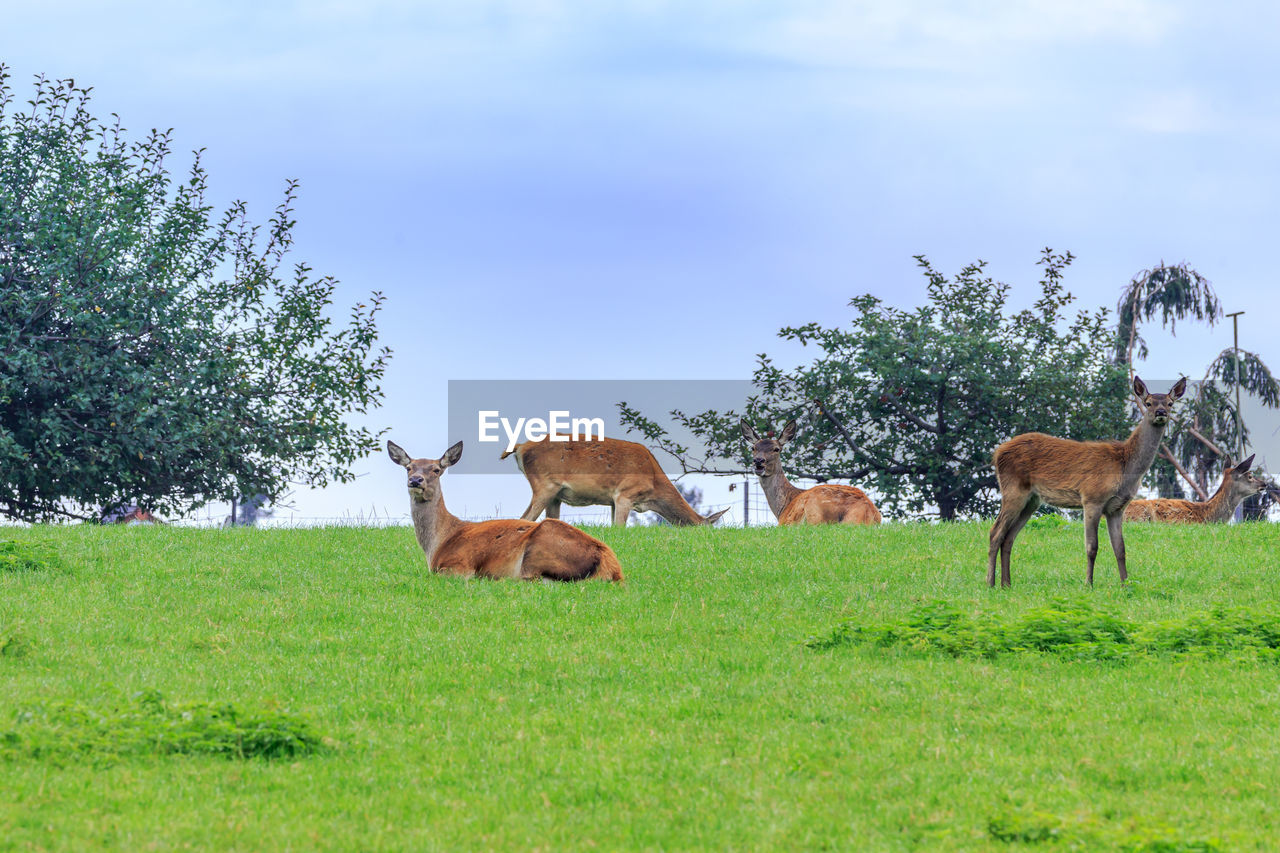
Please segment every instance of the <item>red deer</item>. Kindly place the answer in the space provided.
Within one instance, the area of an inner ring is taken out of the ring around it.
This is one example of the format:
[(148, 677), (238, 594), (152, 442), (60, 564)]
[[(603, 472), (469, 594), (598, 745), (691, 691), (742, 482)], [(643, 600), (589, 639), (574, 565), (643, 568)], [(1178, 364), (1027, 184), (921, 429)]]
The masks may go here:
[(392, 460), (408, 471), (408, 488), (416, 536), (433, 572), (471, 577), (532, 579), (575, 581), (593, 578), (611, 581), (624, 580), (617, 556), (606, 544), (576, 528), (554, 519), (536, 523), (514, 520), (467, 522), (452, 515), (445, 506), (439, 481), (443, 471), (461, 459), (462, 441), (450, 447), (440, 459), (412, 458), (400, 447), (389, 440), (386, 447)]
[(1249, 472), (1256, 454), (1233, 467), (1226, 467), (1219, 490), (1207, 501), (1199, 502), (1177, 499), (1132, 500), (1124, 511), (1124, 519), (1130, 521), (1154, 521), (1174, 523), (1220, 523), (1228, 521), (1233, 515), (1237, 506), (1246, 498), (1259, 493), (1268, 487), (1266, 483)]
[(744, 436), (752, 448), (753, 466), (770, 507), (780, 525), (801, 524), (879, 524), (883, 517), (867, 495), (860, 488), (835, 484), (821, 484), (803, 491), (789, 482), (783, 470), (780, 459), (781, 449), (794, 437), (797, 428), (794, 420), (787, 423), (778, 438), (769, 437), (763, 438), (743, 419), (741, 427)]
[(1043, 501), (1056, 507), (1083, 508), (1088, 582), (1092, 586), (1100, 520), (1105, 515), (1111, 544), (1117, 560), (1120, 580), (1125, 583), (1127, 576), (1122, 528), (1124, 511), (1153, 461), (1175, 402), (1186, 390), (1186, 377), (1179, 380), (1168, 394), (1152, 394), (1136, 375), (1132, 384), (1143, 418), (1126, 441), (1079, 442), (1038, 433), (1020, 434), (997, 447), (993, 459), (1001, 495), (1001, 509), (990, 533), (988, 583), (994, 587), (997, 553), (1001, 562), (1001, 586), (1010, 586), (1010, 555), (1015, 538)]
[(545, 510), (548, 519), (558, 519), (562, 502), (571, 506), (606, 505), (612, 507), (612, 524), (618, 527), (625, 526), (630, 511), (653, 511), (673, 525), (709, 525), (717, 521), (728, 509), (704, 517), (698, 514), (681, 495), (661, 468), (648, 448), (635, 442), (606, 438), (591, 440), (549, 440), (525, 441), (500, 455), (503, 459), (514, 453), (517, 465), (529, 481), (533, 498), (522, 516), (525, 521), (535, 520)]

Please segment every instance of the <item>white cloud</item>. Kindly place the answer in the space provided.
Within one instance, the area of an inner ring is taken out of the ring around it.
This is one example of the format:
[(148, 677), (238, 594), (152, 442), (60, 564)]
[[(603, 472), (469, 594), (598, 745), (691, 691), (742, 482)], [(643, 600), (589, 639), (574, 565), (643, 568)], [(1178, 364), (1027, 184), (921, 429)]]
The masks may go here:
[(1122, 124), (1139, 131), (1161, 134), (1194, 133), (1223, 130), (1222, 119), (1215, 115), (1211, 107), (1197, 93), (1190, 91), (1153, 92), (1146, 95), (1145, 99), (1121, 119)]
[(950, 70), (988, 65), (1011, 54), (1018, 56), (1053, 45), (1070, 45), (1093, 41), (1120, 42), (1149, 44), (1167, 36), (1179, 16), (1172, 5), (1151, 0), (1022, 0), (1018, 2), (947, 2), (943, 0), (902, 0), (898, 2), (818, 3), (786, 19), (770, 22), (755, 38), (757, 49), (773, 52), (799, 62), (833, 66), (861, 66)]

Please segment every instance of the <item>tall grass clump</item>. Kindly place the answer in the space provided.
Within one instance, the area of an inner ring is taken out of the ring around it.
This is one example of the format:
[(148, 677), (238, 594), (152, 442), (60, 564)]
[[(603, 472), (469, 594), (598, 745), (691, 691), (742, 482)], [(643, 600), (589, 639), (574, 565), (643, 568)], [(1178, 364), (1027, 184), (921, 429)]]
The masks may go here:
[(848, 619), (826, 633), (809, 638), (805, 644), (816, 651), (854, 645), (903, 648), (918, 652), (937, 652), (954, 657), (989, 658), (1018, 653), (1039, 653), (1080, 660), (1122, 660), (1135, 656), (1187, 654), (1208, 657), (1238, 655), (1271, 661), (1280, 660), (1280, 616), (1247, 608), (1215, 608), (1168, 620), (1140, 622), (1100, 610), (1088, 601), (1059, 601), (1011, 615), (967, 614), (949, 602), (928, 602), (915, 607), (905, 617), (871, 624)]
[(54, 566), (55, 559), (50, 549), (39, 543), (22, 543), (6, 539), (0, 541), (0, 573), (48, 570)]
[(0, 753), (31, 758), (94, 758), (134, 755), (211, 755), (236, 759), (271, 759), (300, 757), (322, 751), (325, 742), (308, 721), (288, 711), (274, 708), (245, 708), (232, 703), (192, 702), (168, 702), (156, 691), (143, 691), (116, 708), (98, 709), (86, 704), (61, 702), (18, 710), (9, 727), (0, 731)]

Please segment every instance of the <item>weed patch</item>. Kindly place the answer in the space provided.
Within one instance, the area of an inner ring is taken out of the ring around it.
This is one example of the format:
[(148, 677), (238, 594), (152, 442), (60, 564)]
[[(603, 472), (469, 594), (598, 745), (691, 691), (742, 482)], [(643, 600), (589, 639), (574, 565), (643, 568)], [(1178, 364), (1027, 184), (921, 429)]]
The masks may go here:
[(1075, 660), (1123, 660), (1139, 655), (1194, 655), (1208, 657), (1245, 657), (1275, 661), (1280, 659), (1280, 616), (1251, 610), (1219, 608), (1171, 620), (1141, 623), (1099, 610), (1086, 601), (1059, 602), (1007, 618), (989, 614), (967, 615), (948, 603), (929, 603), (916, 607), (903, 619), (874, 624), (845, 621), (826, 634), (810, 638), (805, 645), (818, 650), (851, 645), (898, 646), (921, 652), (939, 652), (953, 657), (992, 658), (1011, 653), (1042, 653)]
[(19, 657), (25, 654), (29, 649), (29, 641), (21, 622), (0, 626), (0, 657)]
[(11, 540), (0, 540), (0, 572), (15, 572), (49, 570), (56, 565), (56, 560), (52, 552), (47, 547), (34, 543), (21, 543)]
[(238, 759), (272, 759), (304, 756), (324, 750), (326, 741), (317, 734), (308, 721), (286, 711), (275, 709), (247, 709), (236, 705), (202, 702), (170, 703), (154, 690), (135, 695), (124, 707), (101, 711), (79, 704), (63, 703), (18, 712), (8, 730), (0, 730), (0, 754), (38, 758), (91, 758), (142, 755), (206, 754)]
[(1176, 830), (1165, 828), (1149, 828), (1138, 831), (1117, 827), (1104, 821), (1085, 819), (1069, 820), (1049, 813), (1012, 811), (989, 818), (987, 830), (991, 839), (1012, 844), (1062, 844), (1064, 849), (1106, 849), (1130, 853), (1222, 853), (1218, 841), (1203, 839), (1180, 839)]

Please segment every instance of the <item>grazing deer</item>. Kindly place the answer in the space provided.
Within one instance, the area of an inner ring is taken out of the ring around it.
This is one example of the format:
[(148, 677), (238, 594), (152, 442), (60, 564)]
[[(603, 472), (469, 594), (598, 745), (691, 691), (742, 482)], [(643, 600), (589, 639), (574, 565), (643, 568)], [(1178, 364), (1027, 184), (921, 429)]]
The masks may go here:
[(1207, 501), (1199, 502), (1177, 499), (1132, 500), (1124, 511), (1124, 519), (1130, 521), (1154, 521), (1174, 523), (1220, 523), (1228, 521), (1233, 515), (1237, 506), (1246, 498), (1262, 492), (1268, 485), (1249, 472), (1256, 454), (1233, 467), (1227, 467), (1223, 474), (1222, 482), (1216, 493)]
[(607, 545), (575, 527), (552, 519), (537, 523), (515, 520), (468, 522), (453, 516), (445, 507), (439, 480), (443, 471), (461, 459), (462, 441), (450, 447), (440, 459), (412, 458), (400, 447), (389, 440), (386, 447), (392, 460), (407, 469), (410, 500), (416, 536), (433, 572), (473, 577), (533, 579), (576, 581), (591, 578), (613, 581), (624, 580), (618, 558)]
[(521, 518), (527, 521), (535, 520), (545, 510), (548, 519), (558, 519), (562, 502), (571, 506), (607, 505), (612, 507), (612, 524), (617, 527), (625, 526), (630, 512), (654, 511), (672, 525), (707, 525), (715, 523), (728, 509), (704, 517), (698, 514), (681, 495), (661, 468), (648, 448), (638, 443), (616, 439), (550, 441), (545, 439), (527, 441), (501, 454), (502, 460), (514, 453), (518, 468), (524, 473), (532, 488), (532, 499)]
[(993, 459), (1001, 495), (1001, 509), (990, 533), (988, 583), (994, 588), (997, 552), (1001, 562), (1001, 586), (1010, 586), (1010, 556), (1014, 540), (1042, 502), (1060, 507), (1083, 508), (1088, 582), (1092, 586), (1100, 518), (1106, 516), (1109, 538), (1118, 563), (1120, 582), (1128, 580), (1122, 529), (1125, 509), (1155, 457), (1174, 404), (1186, 390), (1186, 377), (1179, 380), (1168, 394), (1152, 394), (1136, 375), (1132, 384), (1143, 418), (1126, 441), (1079, 442), (1038, 433), (1020, 434), (997, 447)]
[(883, 517), (867, 495), (860, 488), (835, 484), (821, 484), (803, 491), (789, 482), (783, 470), (780, 459), (781, 449), (794, 437), (797, 428), (794, 419), (785, 425), (779, 437), (762, 437), (744, 420), (740, 423), (743, 435), (752, 447), (753, 466), (770, 507), (780, 525), (803, 524), (879, 524)]

